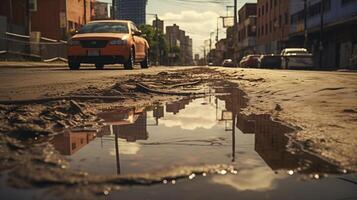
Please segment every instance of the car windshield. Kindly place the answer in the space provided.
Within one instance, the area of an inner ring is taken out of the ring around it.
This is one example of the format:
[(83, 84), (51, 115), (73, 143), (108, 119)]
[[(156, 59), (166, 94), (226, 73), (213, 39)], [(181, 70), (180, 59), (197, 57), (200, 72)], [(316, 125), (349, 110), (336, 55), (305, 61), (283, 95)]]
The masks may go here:
[(129, 31), (128, 24), (123, 22), (93, 22), (95, 23), (91, 23), (84, 26), (79, 30), (79, 33), (129, 33)]

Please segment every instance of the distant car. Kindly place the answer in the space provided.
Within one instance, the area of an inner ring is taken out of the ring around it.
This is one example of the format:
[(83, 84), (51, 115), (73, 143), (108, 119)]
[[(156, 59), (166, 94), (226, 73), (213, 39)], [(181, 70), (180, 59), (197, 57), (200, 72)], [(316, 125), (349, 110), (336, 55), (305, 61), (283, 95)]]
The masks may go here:
[(281, 55), (273, 54), (268, 54), (266, 55), (261, 55), (259, 59), (259, 68), (281, 68), (282, 60), (282, 59)]
[(303, 48), (286, 48), (281, 52), (282, 60), (282, 68), (287, 69), (295, 69), (299, 68), (306, 69), (313, 68), (314, 64), (313, 63), (313, 55), (310, 53), (309, 53), (307, 49)]
[(254, 68), (259, 66), (259, 61), (260, 55), (256, 54), (251, 54), (253, 55), (248, 55), (242, 58), (239, 64), (240, 67), (249, 68)]
[(148, 68), (149, 62), (148, 54), (149, 52), (149, 45), (146, 39), (142, 37), (141, 31), (137, 28), (133, 22), (125, 20), (102, 20), (100, 21), (94, 21), (90, 22), (81, 28), (76, 35), (73, 36), (68, 42), (68, 65), (71, 70), (78, 70), (81, 63), (86, 63), (95, 64), (97, 69), (103, 69), (105, 64), (124, 64), (124, 69), (132, 69), (135, 63), (140, 63), (142, 68)]
[(214, 66), (214, 63), (213, 62), (209, 62), (208, 65), (209, 66)]
[(232, 59), (226, 59), (222, 62), (222, 66), (225, 67), (236, 67), (236, 65), (233, 61)]

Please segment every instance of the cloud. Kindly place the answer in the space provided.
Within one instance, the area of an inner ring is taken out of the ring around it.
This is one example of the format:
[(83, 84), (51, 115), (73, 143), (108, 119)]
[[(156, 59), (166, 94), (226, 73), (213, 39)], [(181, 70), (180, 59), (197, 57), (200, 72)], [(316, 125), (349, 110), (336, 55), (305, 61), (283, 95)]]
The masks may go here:
[(215, 118), (216, 112), (215, 108), (209, 106), (205, 106), (205, 113), (206, 114), (202, 115), (202, 107), (200, 106), (188, 106), (191, 108), (182, 110), (177, 114), (175, 115), (169, 115), (164, 118), (160, 120), (160, 124), (164, 125), (167, 127), (173, 127), (177, 126), (185, 130), (194, 130), (198, 128), (210, 129), (214, 127), (217, 123)]
[[(137, 143), (131, 143), (127, 142), (124, 140), (119, 139), (119, 150), (120, 154), (127, 155), (135, 155), (140, 151), (141, 147), (141, 145)], [(115, 148), (111, 148), (109, 152), (110, 155), (115, 156), (116, 154), (116, 150)]]
[(274, 181), (281, 178), (281, 177), (277, 175), (267, 167), (255, 167), (257, 168), (248, 169), (239, 171), (237, 175), (214, 176), (212, 179), (212, 183), (219, 184), (229, 186), (239, 191), (245, 191), (249, 190), (254, 191), (266, 191), (274, 189), (275, 187)]

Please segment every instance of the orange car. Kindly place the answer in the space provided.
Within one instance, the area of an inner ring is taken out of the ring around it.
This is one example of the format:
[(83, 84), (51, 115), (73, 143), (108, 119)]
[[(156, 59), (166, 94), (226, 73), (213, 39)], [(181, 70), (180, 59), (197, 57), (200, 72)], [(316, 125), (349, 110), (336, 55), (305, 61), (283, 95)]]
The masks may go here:
[(87, 24), (80, 29), (68, 42), (68, 65), (71, 70), (78, 70), (81, 63), (86, 63), (95, 64), (97, 69), (103, 69), (105, 64), (124, 64), (124, 69), (132, 69), (135, 63), (140, 63), (142, 68), (148, 68), (149, 60), (148, 61), (149, 46), (148, 42), (142, 36), (141, 31), (137, 28), (133, 22), (120, 20), (104, 20), (100, 21), (94, 21)]

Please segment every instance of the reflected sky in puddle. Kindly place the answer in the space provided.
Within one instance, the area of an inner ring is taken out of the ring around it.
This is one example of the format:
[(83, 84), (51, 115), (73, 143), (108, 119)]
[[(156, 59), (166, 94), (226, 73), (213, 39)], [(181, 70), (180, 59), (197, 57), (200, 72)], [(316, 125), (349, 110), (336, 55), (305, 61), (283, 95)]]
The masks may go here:
[[(291, 188), (320, 187), (316, 185), (308, 186), (316, 182), (309, 179), (311, 175), (319, 178), (327, 173), (335, 174), (339, 172), (338, 168), (316, 157), (299, 152), (291, 153), (285, 150), (289, 139), (283, 134), (294, 131), (289, 128), (271, 120), (270, 116), (264, 115), (243, 116), (239, 113), (246, 103), (243, 93), (239, 89), (231, 87), (215, 88), (216, 93), (228, 93), (229, 95), (220, 95), (197, 99), (185, 99), (164, 105), (160, 105), (104, 111), (98, 116), (103, 119), (104, 125), (100, 130), (74, 130), (55, 137), (52, 142), (57, 150), (68, 158), (72, 169), (84, 171), (95, 174), (109, 175), (118, 174), (129, 174), (155, 171), (180, 166), (187, 166), (209, 164), (232, 164), (238, 171), (226, 175), (216, 175), (204, 177), (191, 177), (195, 181), (180, 185), (175, 193), (181, 190), (181, 192), (197, 190), (203, 190), (204, 186), (209, 188), (214, 185), (217, 190), (217, 194), (233, 194), (250, 191), (260, 192), (273, 191), (279, 191), (285, 188)], [(321, 188), (330, 187), (349, 195), (357, 196), (350, 188), (355, 187), (353, 184), (338, 180), (332, 175), (322, 181), (318, 181)], [(122, 192), (113, 195), (128, 198), (141, 198), (140, 191), (152, 194), (153, 199), (160, 197), (160, 190), (164, 193), (171, 190), (163, 186), (153, 186), (156, 192), (140, 187)], [(176, 199), (190, 197), (187, 195), (175, 195)], [(348, 175), (348, 178), (356, 180), (355, 175)], [(272, 193), (267, 199), (275, 199)], [(301, 178), (295, 174), (304, 174)], [(257, 195), (258, 199), (266, 197)], [(213, 189), (209, 194), (215, 194)], [(341, 197), (337, 195), (328, 197)], [(289, 199), (300, 199), (298, 198), (285, 198)]]

